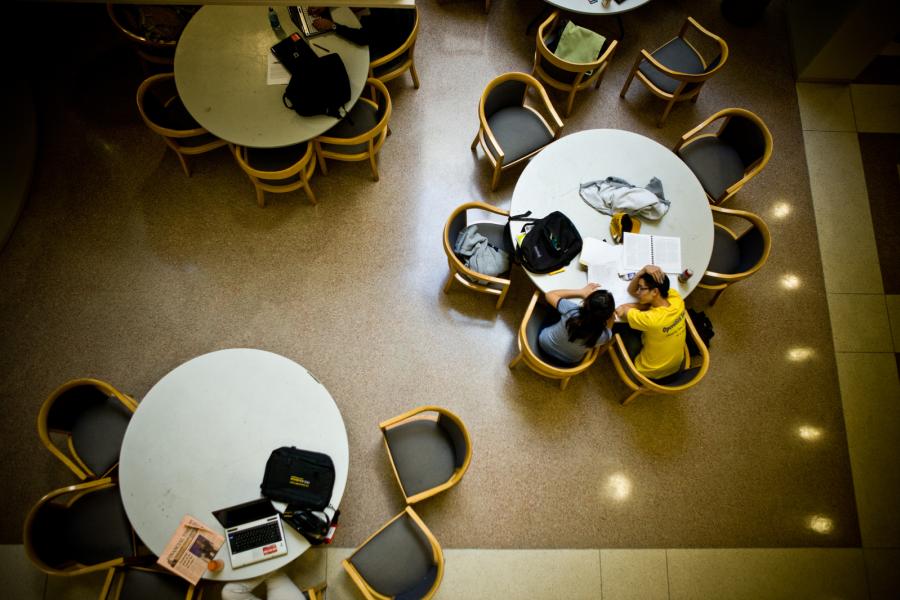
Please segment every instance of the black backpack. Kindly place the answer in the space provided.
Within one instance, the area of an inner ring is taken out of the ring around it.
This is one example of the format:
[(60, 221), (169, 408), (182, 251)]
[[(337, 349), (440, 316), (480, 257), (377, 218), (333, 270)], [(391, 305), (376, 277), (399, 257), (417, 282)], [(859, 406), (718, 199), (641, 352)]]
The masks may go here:
[[(708, 316), (702, 311), (698, 312), (691, 308), (687, 308), (687, 312), (699, 336), (708, 350), (710, 346), (711, 338), (715, 335), (712, 323)], [(699, 349), (691, 336), (687, 335), (686, 342), (691, 356), (699, 355)]]
[[(559, 211), (555, 211), (542, 218), (529, 218), (530, 211), (519, 215), (511, 216), (508, 221), (526, 221), (530, 223), (525, 226), (526, 234), (516, 249), (514, 254), (516, 261), (529, 271), (538, 274), (550, 273), (566, 266), (582, 249), (582, 239), (577, 229), (568, 217)], [(507, 246), (513, 247), (509, 225), (507, 227), (508, 237)]]
[(349, 79), (344, 63), (338, 54), (332, 53), (319, 57), (299, 35), (295, 34), (272, 47), (272, 51), (293, 75), (283, 95), (283, 104), (305, 117), (323, 114), (341, 119), (346, 113), (344, 106), (350, 99), (350, 88)]

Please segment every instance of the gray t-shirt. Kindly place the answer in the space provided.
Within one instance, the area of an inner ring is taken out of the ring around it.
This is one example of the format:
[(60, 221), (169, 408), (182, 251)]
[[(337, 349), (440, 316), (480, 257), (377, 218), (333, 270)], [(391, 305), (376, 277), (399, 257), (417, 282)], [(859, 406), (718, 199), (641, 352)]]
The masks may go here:
[[(581, 305), (571, 300), (563, 298), (558, 302), (557, 309), (561, 316), (560, 321), (542, 330), (539, 335), (539, 344), (542, 351), (562, 362), (576, 364), (583, 359), (589, 348), (584, 343), (584, 339), (573, 342), (569, 341), (569, 335), (566, 324), (569, 319)], [(594, 347), (604, 344), (612, 338), (612, 331), (607, 327), (599, 337)]]

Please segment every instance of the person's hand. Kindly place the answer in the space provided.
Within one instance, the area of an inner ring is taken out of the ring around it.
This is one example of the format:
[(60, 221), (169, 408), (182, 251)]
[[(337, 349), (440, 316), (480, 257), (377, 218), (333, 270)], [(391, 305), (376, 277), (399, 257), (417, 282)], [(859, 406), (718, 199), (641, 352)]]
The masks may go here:
[(645, 273), (651, 275), (651, 277), (659, 283), (662, 283), (666, 275), (663, 270), (659, 267), (655, 265), (647, 265), (641, 270)]
[(586, 298), (595, 291), (601, 289), (601, 285), (597, 283), (589, 283), (581, 289), (581, 297)]
[(326, 31), (331, 30), (335, 28), (335, 24), (330, 20), (326, 18), (318, 17), (313, 20), (313, 26), (319, 31)]
[(326, 14), (329, 9), (326, 7), (308, 7), (308, 14), (317, 17)]

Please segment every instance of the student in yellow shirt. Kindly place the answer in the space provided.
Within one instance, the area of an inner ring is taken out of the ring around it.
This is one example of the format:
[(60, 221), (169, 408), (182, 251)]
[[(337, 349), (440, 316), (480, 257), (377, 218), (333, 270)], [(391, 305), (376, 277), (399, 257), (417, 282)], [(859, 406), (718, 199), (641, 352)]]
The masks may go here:
[[(647, 265), (639, 271), (629, 285), (628, 292), (637, 299), (637, 303), (626, 303), (617, 307), (616, 312), (619, 319), (629, 325), (617, 324), (613, 331), (621, 334), (637, 370), (648, 378), (659, 379), (678, 372), (683, 364), (686, 332), (684, 303), (678, 292), (670, 288), (669, 279), (661, 269), (654, 265)], [(639, 346), (637, 342), (637, 332), (641, 332)]]

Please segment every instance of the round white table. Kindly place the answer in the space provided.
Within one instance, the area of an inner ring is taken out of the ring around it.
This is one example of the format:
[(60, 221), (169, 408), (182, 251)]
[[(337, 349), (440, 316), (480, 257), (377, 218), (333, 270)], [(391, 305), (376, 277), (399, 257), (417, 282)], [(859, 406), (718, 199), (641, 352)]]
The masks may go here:
[[(712, 252), (714, 231), (711, 212), (705, 192), (694, 174), (671, 150), (648, 138), (632, 132), (610, 129), (583, 130), (566, 136), (549, 145), (531, 160), (516, 183), (510, 207), (510, 215), (516, 215), (531, 211), (531, 217), (543, 217), (555, 210), (561, 211), (572, 220), (582, 237), (591, 237), (612, 242), (609, 227), (611, 218), (588, 205), (579, 194), (579, 184), (614, 176), (621, 178), (636, 186), (645, 186), (654, 175), (661, 180), (665, 198), (671, 201), (670, 210), (658, 222), (641, 218), (640, 233), (681, 237), (682, 267), (691, 269), (695, 274), (684, 284), (671, 276), (672, 284), (684, 298), (696, 287), (708, 265)], [(562, 273), (540, 275), (525, 271), (540, 290), (582, 288), (587, 282), (587, 272), (576, 256)], [(526, 223), (513, 221), (514, 237)], [(615, 294), (617, 304), (633, 301)]]
[[(317, 137), (338, 122), (336, 118), (323, 115), (303, 117), (283, 105), (282, 97), (287, 84), (267, 85), (268, 58), (271, 46), (280, 41), (268, 22), (267, 6), (231, 6), (209, 5), (200, 9), (184, 29), (176, 50), (174, 69), (176, 85), (184, 105), (197, 122), (217, 137), (239, 145), (258, 148), (273, 148), (293, 145)], [(350, 83), (351, 97), (345, 108), (349, 110), (360, 96), (368, 74), (369, 64), (369, 47), (358, 46), (331, 33), (312, 38), (317, 45), (339, 54), (345, 65)], [(286, 6), (277, 6), (276, 10), (283, 30), (289, 34), (297, 29), (289, 17)], [(320, 55), (325, 53), (313, 47)]]
[(564, 10), (576, 13), (598, 15), (614, 15), (630, 11), (643, 5), (651, 0), (625, 0), (620, 4), (612, 0), (607, 8), (602, 5), (602, 0), (592, 4), (585, 0), (545, 0), (547, 3)]
[[(331, 504), (338, 507), (346, 486), (349, 462), (348, 440), (341, 415), (328, 391), (299, 364), (276, 354), (256, 349), (227, 349), (195, 357), (164, 376), (145, 396), (131, 420), (123, 440), (119, 470), (120, 489), (126, 512), (140, 539), (159, 556), (184, 515), (191, 515), (224, 535), (224, 531), (211, 511), (259, 498), (266, 461), (273, 449), (288, 445), (329, 454), (334, 462), (336, 473)], [(230, 581), (264, 575), (292, 561), (309, 548), (309, 542), (285, 523), (288, 554), (232, 570), (224, 545), (217, 554), (226, 566), (217, 573), (206, 572), (205, 579)]]

